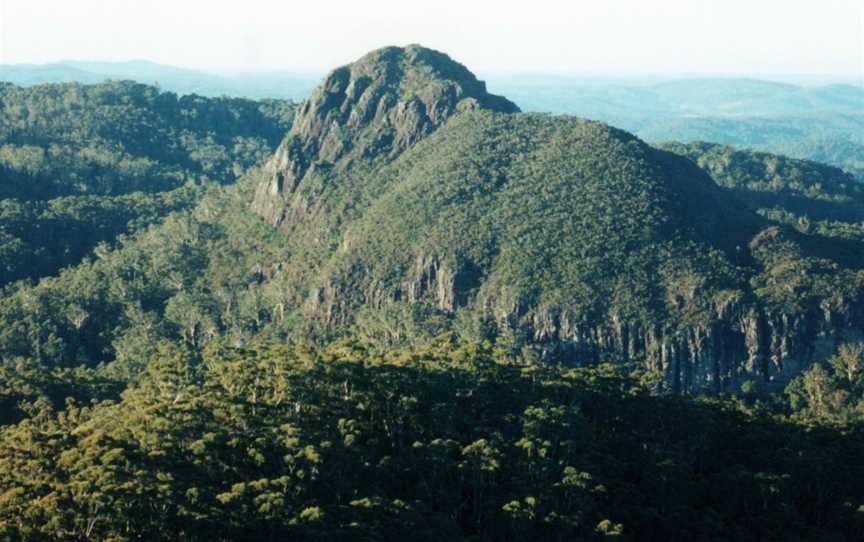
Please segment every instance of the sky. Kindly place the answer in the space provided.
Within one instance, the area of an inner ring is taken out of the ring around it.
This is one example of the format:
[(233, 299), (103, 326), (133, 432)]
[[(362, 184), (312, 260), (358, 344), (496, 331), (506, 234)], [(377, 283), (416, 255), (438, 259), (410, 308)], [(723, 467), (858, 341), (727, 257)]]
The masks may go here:
[(320, 72), (349, 62), (380, 46), (417, 43), (443, 51), (478, 73), (642, 74), (817, 74), (861, 77), (864, 73), (864, 1), (860, 0), (495, 0), (355, 0), (351, 1), (291, 0), (0, 0), (0, 63), (44, 63), (67, 59), (99, 61), (145, 60), (212, 71), (270, 71)]

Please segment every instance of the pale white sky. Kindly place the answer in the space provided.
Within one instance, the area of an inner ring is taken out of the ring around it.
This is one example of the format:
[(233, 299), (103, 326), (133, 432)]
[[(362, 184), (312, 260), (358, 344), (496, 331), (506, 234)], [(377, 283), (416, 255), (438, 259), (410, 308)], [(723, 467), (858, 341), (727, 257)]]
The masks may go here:
[(68, 59), (116, 61), (138, 59), (211, 70), (276, 70), (321, 71), (352, 61), (365, 52), (384, 45), (418, 43), (444, 51), (476, 72), (663, 73), (699, 73), (824, 74), (861, 76), (864, 72), (864, 2), (860, 0), (494, 0), (355, 0), (351, 1), (291, 0), (0, 0), (0, 63), (39, 63)]

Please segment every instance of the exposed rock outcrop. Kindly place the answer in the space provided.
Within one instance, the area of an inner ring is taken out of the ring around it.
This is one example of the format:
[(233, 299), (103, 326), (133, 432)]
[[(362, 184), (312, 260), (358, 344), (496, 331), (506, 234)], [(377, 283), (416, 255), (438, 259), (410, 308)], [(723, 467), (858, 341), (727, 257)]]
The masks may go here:
[(484, 84), (463, 66), (442, 53), (414, 45), (406, 47), (388, 47), (370, 53), (354, 63), (332, 71), (298, 111), (291, 130), (266, 167), (268, 179), (258, 187), (252, 209), (275, 227), (291, 232), (292, 214), (309, 210), (321, 189), (322, 173), (346, 171), (355, 160), (373, 160), (379, 157), (394, 158), (439, 127), (459, 112), (480, 109), (501, 112), (518, 112), (518, 107), (505, 98), (489, 94)]
[[(465, 277), (477, 271), (453, 259), (424, 254), (418, 255), (402, 283), (390, 285), (379, 282), (369, 283), (362, 293), (363, 303), (376, 310), (397, 303), (427, 303), (445, 314), (467, 308), (477, 320), (486, 320), (497, 335), (507, 334), (527, 337), (539, 360), (552, 360), (574, 366), (584, 366), (603, 362), (628, 363), (662, 374), (669, 389), (677, 393), (734, 393), (748, 380), (758, 382), (765, 390), (779, 390), (813, 362), (829, 359), (844, 342), (864, 341), (864, 297), (862, 293), (837, 305), (824, 303), (799, 310), (772, 307), (751, 292), (738, 292), (712, 307), (705, 324), (681, 325), (682, 314), (670, 314), (666, 322), (651, 324), (636, 320), (625, 320), (613, 312), (606, 314), (578, 314), (570, 307), (537, 307), (524, 304), (508, 289), (488, 293), (481, 299), (467, 299)], [(311, 310), (331, 328), (347, 327), (352, 323), (351, 292), (332, 282), (314, 293)]]

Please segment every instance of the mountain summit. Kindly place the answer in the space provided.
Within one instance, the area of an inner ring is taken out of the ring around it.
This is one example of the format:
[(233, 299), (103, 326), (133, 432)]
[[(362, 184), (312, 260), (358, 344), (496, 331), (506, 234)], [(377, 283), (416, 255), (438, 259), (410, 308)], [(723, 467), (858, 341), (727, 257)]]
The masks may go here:
[(859, 258), (841, 243), (792, 231), (757, 215), (689, 158), (654, 148), (622, 130), (578, 118), (523, 114), (509, 100), (494, 96), (464, 67), (440, 53), (412, 46), (382, 49), (331, 73), (297, 114), (291, 130), (259, 180), (252, 209), (285, 235), (276, 264), (260, 278), (279, 284), (279, 317), (296, 336), (328, 337), (354, 333), (382, 343), (414, 341), (450, 330), (472, 340), (490, 340), (523, 359), (550, 360), (576, 365), (604, 361), (629, 363), (662, 373), (675, 391), (734, 390), (747, 379), (781, 384), (861, 326), (864, 315), (864, 279)]
[(281, 222), (279, 200), (297, 189), (306, 175), (325, 169), (343, 170), (355, 159), (383, 156), (393, 158), (421, 139), (434, 131), (455, 114), (478, 109), (509, 113), (519, 111), (518, 107), (507, 99), (487, 93), (484, 82), (479, 80), (465, 67), (443, 53), (415, 45), (404, 47), (388, 47), (373, 51), (355, 62), (332, 71), (317, 88), (297, 113), (292, 129), (269, 164), (271, 178), (256, 197), (255, 210), (275, 226)]

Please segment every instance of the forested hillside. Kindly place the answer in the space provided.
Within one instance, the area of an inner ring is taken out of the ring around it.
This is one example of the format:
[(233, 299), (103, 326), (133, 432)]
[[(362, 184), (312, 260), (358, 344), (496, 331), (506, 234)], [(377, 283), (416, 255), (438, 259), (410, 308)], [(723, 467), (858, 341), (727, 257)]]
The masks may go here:
[[(840, 168), (854, 175), (860, 181), (864, 183), (864, 114), (834, 114), (826, 113), (795, 117), (760, 117), (659, 119), (638, 128), (626, 122), (619, 123), (649, 141), (658, 142), (673, 140), (680, 141), (709, 141), (735, 146), (740, 149), (749, 149), (817, 161)], [(864, 98), (859, 109), (864, 111)]]
[(0, 536), (10, 540), (836, 540), (858, 540), (864, 521), (864, 194), (853, 175), (822, 164), (708, 143), (650, 145), (623, 130), (575, 117), (525, 114), (443, 53), (413, 46), (382, 48), (330, 73), (297, 112), (290, 102), (180, 97), (134, 83), (3, 87), (0, 157), (3, 286), (0, 308)]
[(293, 105), (289, 102), (230, 99), (207, 99), (195, 96), (178, 97), (131, 81), (87, 86), (75, 84), (34, 86), (26, 89), (7, 84), (0, 86), (0, 206), (0, 285), (22, 278), (36, 278), (56, 273), (61, 268), (76, 263), (101, 242), (111, 243), (119, 234), (128, 233), (155, 222), (172, 211), (191, 207), (199, 198), (205, 185), (230, 183), (254, 164), (262, 162), (272, 151), (292, 121)]
[[(460, 89), (474, 83), (447, 59), (417, 48), (383, 49), (329, 75), (300, 112), (290, 134), (268, 166), (269, 180), (260, 184), (252, 208), (286, 235), (285, 261), (279, 268), (290, 284), (287, 317), (305, 333), (327, 335), (352, 326), (379, 340), (411, 341), (433, 329), (453, 329), (467, 338), (496, 340), (517, 354), (543, 360), (635, 362), (661, 371), (675, 390), (732, 390), (750, 378), (775, 386), (861, 331), (864, 260), (860, 245), (845, 239), (823, 239), (761, 218), (689, 160), (652, 148), (625, 132), (571, 117), (501, 114), (496, 103), (460, 96)], [(401, 76), (394, 90), (368, 86), (370, 67)], [(417, 93), (413, 81), (437, 73), (439, 88), (456, 87), (455, 92)], [(336, 134), (371, 133), (371, 143), (343, 144)], [(443, 112), (453, 117), (429, 136), (422, 137), (435, 122), (431, 114)], [(854, 208), (841, 220), (864, 220)], [(399, 121), (408, 111), (407, 122), (381, 122), (391, 114)], [(423, 137), (407, 150), (403, 141)]]
[[(801, 220), (834, 220), (854, 233), (832, 237), (750, 212), (766, 206), (725, 188), (770, 186), (764, 170), (755, 169), (753, 181), (734, 168), (725, 173), (703, 161), (717, 181), (686, 159), (650, 147), (622, 131), (577, 119), (492, 113), (466, 109), (513, 106), (484, 96), (466, 72), (420, 50), (399, 72), (374, 54), (353, 68), (358, 80), (373, 80), (368, 73), (392, 74), (391, 87), (352, 83), (350, 72), (336, 72), (306, 106), (268, 167), (204, 198), (195, 209), (173, 214), (162, 224), (122, 240), (117, 250), (99, 250), (95, 259), (32, 287), (16, 288), (0, 301), (0, 318), (8, 333), (0, 338), (0, 353), (58, 367), (93, 366), (114, 360), (120, 372), (135, 371), (160, 339), (198, 348), (223, 337), (238, 345), (254, 338), (323, 340), (354, 333), (383, 344), (419, 343), (447, 330), (470, 340), (491, 340), (520, 359), (578, 364), (608, 361), (659, 371), (672, 390), (736, 391), (748, 380), (777, 389), (816, 359), (827, 359), (841, 343), (857, 339), (861, 323), (862, 253), (855, 234), (859, 197), (842, 172), (802, 164), (774, 168), (798, 197), (776, 202), (771, 212), (801, 214), (790, 202), (812, 205)], [(851, 204), (848, 217), (818, 215), (825, 193)], [(410, 94), (415, 77), (445, 77), (433, 94)], [(271, 229), (247, 209), (252, 206), (280, 229)], [(355, 134), (341, 142), (331, 130)], [(754, 160), (786, 161), (758, 154)]]
[(527, 111), (565, 113), (603, 121), (632, 132), (648, 142), (677, 141), (685, 142), (708, 141), (817, 161), (840, 167), (864, 180), (864, 88), (859, 84), (842, 84), (804, 85), (739, 78), (664, 79), (659, 77), (645, 79), (537, 76), (497, 77), (490, 83), (494, 89), (505, 94)]
[(741, 202), (760, 214), (778, 222), (789, 224), (803, 233), (860, 240), (864, 240), (864, 183), (858, 182), (852, 175), (837, 168), (809, 160), (801, 160), (760, 152), (738, 150), (724, 145), (697, 142), (692, 144), (668, 143), (659, 145), (659, 147), (688, 157), (710, 174), (719, 185), (732, 190)]
[(864, 524), (864, 443), (860, 427), (803, 426), (762, 406), (740, 402), (651, 396), (650, 379), (642, 383), (607, 366), (579, 370), (516, 364), (480, 345), (456, 347), (446, 341), (423, 349), (394, 350), (382, 356), (355, 342), (343, 342), (322, 350), (301, 347), (210, 348), (200, 358), (167, 349), (153, 357), (146, 371), (117, 403), (86, 404), (70, 402), (58, 413), (42, 399), (27, 406), (28, 419), (0, 430), (0, 533), (8, 539), (41, 540), (419, 540), (855, 540)]

